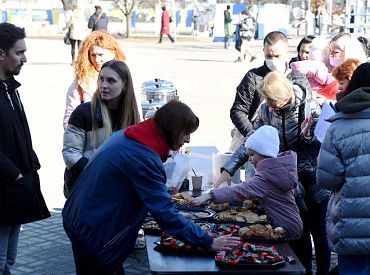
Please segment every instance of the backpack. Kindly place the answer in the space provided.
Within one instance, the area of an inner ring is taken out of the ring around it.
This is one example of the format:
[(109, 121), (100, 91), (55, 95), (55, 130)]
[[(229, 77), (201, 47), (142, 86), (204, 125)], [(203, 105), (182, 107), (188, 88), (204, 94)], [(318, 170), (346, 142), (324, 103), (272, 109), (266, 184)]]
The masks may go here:
[(255, 35), (255, 23), (253, 18), (251, 17), (247, 17), (239, 24), (240, 26), (240, 37), (243, 39), (250, 41)]

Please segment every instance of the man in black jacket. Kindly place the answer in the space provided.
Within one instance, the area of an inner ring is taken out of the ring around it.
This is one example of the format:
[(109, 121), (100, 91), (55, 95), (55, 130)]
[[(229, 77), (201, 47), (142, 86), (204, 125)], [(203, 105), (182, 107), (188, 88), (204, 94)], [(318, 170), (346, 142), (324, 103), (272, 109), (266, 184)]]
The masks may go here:
[(267, 34), (263, 42), (263, 50), (265, 58), (264, 64), (260, 67), (251, 69), (246, 74), (237, 88), (236, 96), (232, 107), (230, 111), (230, 116), (233, 123), (243, 136), (247, 136), (252, 133), (253, 130), (251, 121), (261, 102), (261, 98), (257, 89), (261, 83), (266, 74), (272, 71), (280, 71), (285, 73), (287, 77), (292, 83), (297, 84), (305, 88), (309, 88), (309, 84), (305, 76), (299, 72), (290, 70), (288, 64), (288, 41), (286, 35), (279, 31), (274, 31)]
[(105, 13), (103, 13), (101, 6), (97, 5), (93, 8), (95, 8), (95, 12), (94, 14), (90, 16), (88, 23), (88, 28), (93, 30), (91, 31), (102, 30), (108, 31), (107, 30), (108, 22), (108, 18)]
[(22, 67), (27, 60), (25, 54), (26, 50), (25, 37), (25, 30), (8, 23), (0, 23), (0, 30), (0, 141), (0, 274), (10, 274), (10, 270), (15, 261), (17, 250), (18, 238), (21, 224), (32, 222), (50, 217), (50, 215), (40, 190), (40, 184), (37, 171), (40, 167), (37, 156), (33, 150), (30, 133), (23, 105), (20, 99), (17, 89), (20, 85), (13, 76), (19, 74)]

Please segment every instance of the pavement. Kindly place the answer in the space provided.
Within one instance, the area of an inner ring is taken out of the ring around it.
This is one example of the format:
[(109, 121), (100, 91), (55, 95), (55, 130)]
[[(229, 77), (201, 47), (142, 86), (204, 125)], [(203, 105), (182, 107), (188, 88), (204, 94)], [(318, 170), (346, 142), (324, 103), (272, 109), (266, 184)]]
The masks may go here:
[[(61, 212), (65, 201), (62, 190), (64, 165), (61, 153), (63, 138), (62, 120), (64, 111), (66, 91), (73, 78), (73, 71), (70, 65), (70, 49), (60, 39), (38, 38), (34, 37), (26, 40), (28, 61), (17, 78), (23, 84), (19, 91), (26, 110), (32, 135), (34, 148), (39, 157), (42, 167), (39, 171), (42, 191), (52, 216), (45, 220), (23, 225), (19, 239), (18, 254), (13, 271), (15, 275), (21, 274), (42, 275), (75, 274), (73, 259), (70, 243), (63, 230)], [(257, 60), (251, 62), (234, 63), (238, 53), (232, 48), (225, 50), (222, 43), (212, 43), (209, 38), (203, 37), (190, 40), (179, 40), (172, 44), (165, 38), (163, 44), (157, 45), (157, 37), (138, 39), (133, 38), (119, 40), (127, 57), (127, 62), (133, 76), (135, 89), (139, 92), (142, 81), (159, 77), (173, 81), (179, 92), (180, 98), (190, 106), (200, 119), (200, 127), (191, 137), (190, 146), (215, 146), (221, 151), (226, 151), (231, 141), (230, 132), (233, 126), (229, 117), (229, 109), (234, 99), (236, 86), (250, 68), (260, 66), (263, 61), (261, 40), (253, 42), (252, 47), (257, 52)], [(132, 254), (124, 264), (126, 274), (150, 274), (145, 249)], [(299, 39), (291, 40), (291, 49), (292, 55)]]

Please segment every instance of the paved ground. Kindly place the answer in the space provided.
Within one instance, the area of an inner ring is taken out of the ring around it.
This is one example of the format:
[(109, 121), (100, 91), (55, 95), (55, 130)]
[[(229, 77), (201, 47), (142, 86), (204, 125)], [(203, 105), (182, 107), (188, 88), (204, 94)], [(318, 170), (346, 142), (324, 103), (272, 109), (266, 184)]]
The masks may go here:
[[(73, 258), (69, 242), (63, 230), (61, 218), (61, 210), (65, 202), (62, 192), (64, 166), (61, 153), (63, 132), (62, 125), (66, 91), (73, 77), (68, 46), (64, 45), (60, 39), (27, 39), (28, 63), (17, 78), (22, 84), (20, 92), (27, 112), (35, 149), (42, 165), (40, 172), (42, 190), (49, 208), (52, 213), (52, 217), (44, 221), (24, 225), (20, 236), (17, 262), (14, 269), (14, 274), (74, 274)], [(248, 69), (262, 64), (262, 41), (257, 41), (252, 45), (259, 57), (252, 63), (234, 63), (238, 53), (233, 49), (223, 50), (223, 45), (209, 42), (207, 38), (196, 40), (182, 39), (171, 45), (165, 38), (163, 44), (156, 44), (158, 38), (121, 40), (122, 47), (127, 56), (127, 61), (132, 73), (136, 90), (140, 92), (140, 86), (143, 81), (156, 78), (168, 79), (174, 82), (179, 92), (180, 99), (191, 106), (200, 119), (200, 128), (192, 135), (191, 146), (214, 145), (221, 151), (227, 151), (230, 141), (230, 130), (232, 126), (229, 116), (229, 110), (234, 99), (236, 87)], [(128, 274), (145, 274), (149, 272), (145, 253), (141, 252), (129, 258), (124, 265)], [(292, 40), (292, 52), (298, 41)]]

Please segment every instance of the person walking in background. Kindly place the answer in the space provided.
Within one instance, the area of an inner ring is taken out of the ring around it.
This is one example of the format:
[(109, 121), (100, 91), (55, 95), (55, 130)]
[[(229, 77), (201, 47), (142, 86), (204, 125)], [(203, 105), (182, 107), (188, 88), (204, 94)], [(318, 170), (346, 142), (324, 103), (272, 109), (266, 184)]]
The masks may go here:
[(232, 21), (230, 11), (230, 5), (227, 5), (226, 10), (224, 10), (224, 30), (225, 34), (224, 41), (224, 48), (227, 49), (229, 45), (229, 41), (231, 36), (232, 31), (231, 30), (231, 23)]
[(178, 210), (172, 201), (166, 185), (166, 176), (163, 164), (168, 158), (169, 150), (177, 151), (186, 143), (190, 142), (190, 135), (199, 127), (199, 119), (187, 105), (176, 100), (172, 100), (155, 112), (154, 119), (148, 119), (138, 124), (117, 132), (105, 142), (91, 160), (77, 180), (74, 188), (66, 202), (62, 213), (64, 229), (71, 242), (77, 274), (102, 275), (124, 274), (122, 264), (127, 258), (134, 247), (138, 232), (145, 218), (149, 212), (163, 230), (192, 245), (213, 251), (222, 250), (229, 250), (241, 245), (239, 237), (230, 236), (212, 237), (193, 222), (185, 218)]
[(27, 61), (25, 53), (27, 49), (25, 42), (25, 30), (8, 23), (0, 23), (0, 30), (0, 142), (0, 274), (11, 274), (11, 269), (14, 265), (17, 253), (18, 240), (21, 224), (28, 223), (51, 217), (40, 189), (40, 183), (37, 171), (41, 166), (33, 149), (30, 131), (23, 105), (17, 89), (22, 85), (14, 79), (14, 76), (19, 74), (22, 67)]
[(125, 61), (125, 56), (116, 40), (108, 33), (104, 31), (93, 31), (84, 41), (74, 66), (74, 70), (75, 78), (68, 89), (66, 97), (66, 105), (63, 122), (64, 128), (66, 128), (70, 116), (73, 110), (79, 105), (84, 102), (89, 102), (97, 88), (97, 81), (98, 75), (103, 64), (108, 61), (115, 59), (116, 60)]
[(133, 83), (130, 71), (128, 67), (123, 61), (112, 60), (105, 63), (99, 73), (97, 90), (94, 95), (91, 102), (84, 103), (78, 106), (73, 112), (67, 127), (64, 133), (63, 146), (63, 155), (66, 166), (64, 192), (67, 198), (72, 188), (73, 182), (80, 174), (93, 154), (105, 140), (109, 138), (112, 133), (116, 131), (141, 122), (134, 90)]
[(255, 21), (253, 17), (245, 10), (241, 12), (239, 24), (237, 26), (237, 30), (235, 31), (239, 37), (240, 39), (240, 52), (239, 56), (235, 62), (241, 62), (245, 60), (246, 58), (247, 53), (250, 57), (249, 61), (251, 62), (255, 60), (256, 56), (253, 51), (250, 47), (250, 40), (254, 40), (255, 30)]
[(193, 20), (193, 36), (196, 37), (198, 36), (199, 32), (199, 24), (200, 24), (198, 15), (194, 15)]
[(328, 120), (331, 124), (327, 131), (319, 153), (317, 177), (319, 184), (331, 191), (327, 212), (327, 233), (330, 249), (338, 255), (339, 275), (361, 275), (370, 274), (370, 218), (370, 191), (369, 187), (370, 175), (369, 163), (370, 155), (370, 63), (363, 63), (355, 70), (348, 85), (347, 93), (334, 105), (339, 112)]
[(166, 9), (166, 6), (162, 6), (162, 11), (161, 24), (160, 37), (158, 43), (162, 43), (162, 39), (164, 34), (167, 35), (171, 42), (174, 43), (175, 40), (174, 39), (170, 34), (170, 23), (172, 22), (172, 18), (171, 17)]
[(88, 28), (92, 30), (92, 31), (103, 30), (107, 31), (108, 22), (108, 18), (104, 12), (103, 11), (100, 5), (96, 5), (94, 14), (90, 16), (88, 23)]
[(86, 25), (84, 13), (79, 8), (77, 5), (74, 5), (72, 11), (70, 18), (67, 23), (66, 28), (70, 30), (71, 51), (71, 55), (72, 59), (71, 65), (73, 65), (75, 61), (76, 45), (77, 43), (79, 49), (82, 43), (82, 42), (86, 36)]

